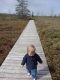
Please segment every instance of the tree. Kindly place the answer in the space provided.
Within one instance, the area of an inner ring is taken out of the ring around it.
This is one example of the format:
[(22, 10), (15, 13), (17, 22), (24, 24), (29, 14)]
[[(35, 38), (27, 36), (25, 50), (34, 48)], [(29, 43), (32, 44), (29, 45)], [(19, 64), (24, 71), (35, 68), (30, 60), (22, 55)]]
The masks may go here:
[(54, 8), (51, 8), (51, 17), (55, 16), (54, 15)]
[(15, 6), (17, 6), (16, 9), (17, 14), (19, 18), (25, 18), (29, 15), (30, 11), (27, 9), (28, 1), (26, 0), (16, 0), (18, 1), (18, 5)]
[(37, 12), (37, 16), (39, 16), (39, 12)]
[(34, 12), (32, 10), (32, 17), (34, 17)]
[(60, 14), (59, 12), (59, 16), (60, 18)]

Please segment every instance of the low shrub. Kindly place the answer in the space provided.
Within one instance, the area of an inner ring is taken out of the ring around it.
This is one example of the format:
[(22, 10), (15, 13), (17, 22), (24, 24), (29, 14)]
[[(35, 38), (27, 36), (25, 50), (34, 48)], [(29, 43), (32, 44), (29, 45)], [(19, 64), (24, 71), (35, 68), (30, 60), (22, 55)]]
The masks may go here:
[[(37, 18), (36, 26), (37, 26), (38, 33), (40, 37), (40, 39), (43, 47), (44, 52), (46, 57), (49, 68), (52, 76), (52, 78), (53, 80), (60, 80), (60, 25), (59, 24), (60, 23), (59, 18), (54, 18), (54, 21), (52, 20), (52, 18), (49, 17), (43, 17), (42, 22), (43, 23), (43, 28), (42, 26)], [(41, 17), (40, 17), (40, 21), (41, 21)], [(37, 23), (38, 21), (39, 23)], [(52, 23), (51, 22), (52, 21)], [(58, 22), (57, 22), (58, 21)], [(57, 22), (57, 23), (56, 23)]]
[(20, 19), (22, 20), (18, 19), (20, 20), (16, 19), (18, 20), (11, 20), (13, 21), (6, 20), (2, 21), (4, 20), (0, 20), (0, 67), (1, 65), (7, 56), (9, 52), (12, 48), (15, 43), (24, 29), (28, 21), (29, 20), (24, 20)]

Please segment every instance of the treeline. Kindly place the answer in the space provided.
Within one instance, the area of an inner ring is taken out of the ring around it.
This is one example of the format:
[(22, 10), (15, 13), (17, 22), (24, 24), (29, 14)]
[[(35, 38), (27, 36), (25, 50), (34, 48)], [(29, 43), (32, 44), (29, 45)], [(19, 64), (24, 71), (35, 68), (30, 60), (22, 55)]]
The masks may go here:
[(0, 20), (12, 20), (17, 18), (17, 15), (15, 14), (10, 14), (4, 13), (0, 13)]

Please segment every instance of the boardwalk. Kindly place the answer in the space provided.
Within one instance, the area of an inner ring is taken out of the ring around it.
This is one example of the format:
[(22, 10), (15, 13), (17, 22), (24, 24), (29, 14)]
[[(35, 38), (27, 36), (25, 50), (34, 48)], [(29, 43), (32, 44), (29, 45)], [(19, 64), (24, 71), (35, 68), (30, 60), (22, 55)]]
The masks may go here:
[(40, 40), (37, 32), (36, 27), (33, 20), (30, 20), (26, 27), (22, 33), (17, 41), (9, 53), (5, 60), (0, 68), (0, 80), (32, 80), (31, 77), (32, 76), (27, 76), (27, 72), (25, 68), (25, 66), (22, 68), (20, 67), (21, 61), (24, 55), (26, 54), (27, 50), (26, 50), (28, 45), (31, 44), (35, 45), (36, 49), (36, 51), (41, 57), (43, 61), (43, 64), (39, 64), (38, 66), (37, 79), (38, 80), (52, 80), (51, 77), (48, 67), (44, 53)]

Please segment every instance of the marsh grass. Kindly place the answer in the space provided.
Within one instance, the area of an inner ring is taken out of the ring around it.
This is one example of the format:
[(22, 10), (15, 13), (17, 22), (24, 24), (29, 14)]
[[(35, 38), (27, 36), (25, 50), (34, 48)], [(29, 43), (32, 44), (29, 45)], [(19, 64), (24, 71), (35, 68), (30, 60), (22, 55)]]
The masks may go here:
[(43, 48), (47, 61), (49, 67), (52, 77), (53, 80), (60, 80), (60, 18), (58, 17), (36, 17), (35, 20), (37, 28), (37, 30), (41, 40)]
[(22, 20), (18, 19), (14, 20), (10, 20), (4, 19), (6, 20), (0, 20), (0, 66), (2, 64), (9, 52), (12, 48), (15, 43), (24, 29), (26, 26), (28, 22), (28, 20)]

